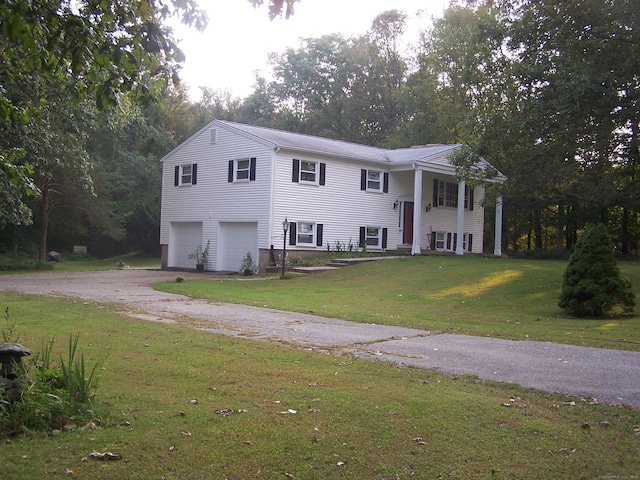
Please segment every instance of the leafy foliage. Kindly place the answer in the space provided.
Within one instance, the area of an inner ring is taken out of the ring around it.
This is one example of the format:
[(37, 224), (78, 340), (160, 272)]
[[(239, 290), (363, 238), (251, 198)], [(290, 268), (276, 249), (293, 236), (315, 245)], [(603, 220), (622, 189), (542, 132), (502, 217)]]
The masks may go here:
[(142, 2), (127, 0), (116, 3), (106, 0), (92, 1), (45, 0), (36, 2), (3, 2), (0, 6), (0, 61), (4, 67), (0, 71), (0, 187), (0, 226), (31, 223), (31, 211), (24, 197), (42, 192), (42, 225), (40, 255), (43, 259), (52, 198), (47, 194), (58, 191), (51, 185), (59, 180), (52, 170), (67, 170), (65, 179), (77, 179), (79, 185), (87, 185), (91, 179), (84, 150), (86, 132), (77, 126), (87, 120), (88, 106), (104, 110), (121, 103), (123, 95), (130, 94), (138, 101), (149, 102), (170, 82), (178, 82), (177, 65), (184, 58), (163, 22), (171, 16), (179, 16), (184, 23), (203, 29), (207, 19), (194, 0), (158, 1), (154, 0)]
[(52, 358), (54, 340), (42, 344), (41, 352), (34, 357), (24, 368), (12, 382), (11, 387), (18, 387), (20, 391), (19, 398), (15, 399), (0, 387), (0, 435), (8, 435), (31, 430), (49, 431), (63, 427), (69, 421), (75, 422), (95, 420), (95, 405), (94, 400), (97, 389), (98, 375), (106, 358), (103, 352), (91, 367), (86, 364), (83, 353), (77, 354), (79, 335), (70, 337), (66, 359), (61, 355), (58, 364)]
[(579, 238), (564, 275), (562, 290), (560, 297), (559, 306), (566, 309), (569, 313), (578, 316), (600, 317), (610, 312), (615, 307), (622, 307), (624, 312), (632, 311), (635, 304), (635, 297), (629, 280), (621, 276), (614, 255), (613, 246), (610, 236), (603, 224), (591, 224)]

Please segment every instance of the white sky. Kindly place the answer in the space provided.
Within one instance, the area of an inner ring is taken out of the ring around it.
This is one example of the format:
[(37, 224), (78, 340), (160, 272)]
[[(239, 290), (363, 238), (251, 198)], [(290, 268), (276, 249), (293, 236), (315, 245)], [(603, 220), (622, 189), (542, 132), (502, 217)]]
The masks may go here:
[[(199, 0), (200, 7), (207, 10), (209, 21), (206, 31), (202, 33), (182, 26), (175, 27), (175, 35), (186, 58), (181, 73), (181, 78), (189, 87), (191, 97), (195, 100), (200, 98), (200, 86), (230, 91), (234, 96), (244, 98), (251, 93), (256, 71), (261, 71), (264, 77), (269, 73), (267, 61), (269, 52), (282, 52), (288, 47), (299, 48), (299, 38), (316, 37), (333, 33), (341, 33), (346, 37), (363, 34), (369, 29), (375, 16), (387, 10), (395, 9), (405, 11), (409, 16), (408, 30), (415, 32), (407, 35), (409, 41), (417, 40), (417, 32), (429, 25), (433, 16), (440, 17), (449, 0), (302, 0), (295, 5), (295, 14), (287, 20), (281, 17), (270, 22), (266, 5), (256, 10), (247, 0)], [(420, 12), (420, 19), (415, 18)]]

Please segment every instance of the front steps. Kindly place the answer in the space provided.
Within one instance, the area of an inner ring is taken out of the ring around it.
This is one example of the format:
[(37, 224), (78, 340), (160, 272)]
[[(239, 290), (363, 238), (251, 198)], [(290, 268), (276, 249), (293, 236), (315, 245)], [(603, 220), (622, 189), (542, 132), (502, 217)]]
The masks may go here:
[(353, 258), (335, 259), (323, 266), (299, 267), (294, 267), (289, 269), (291, 272), (308, 274), (326, 271), (336, 270), (340, 268), (364, 262), (376, 261), (390, 259), (401, 258), (398, 256), (383, 256), (379, 257), (363, 257)]

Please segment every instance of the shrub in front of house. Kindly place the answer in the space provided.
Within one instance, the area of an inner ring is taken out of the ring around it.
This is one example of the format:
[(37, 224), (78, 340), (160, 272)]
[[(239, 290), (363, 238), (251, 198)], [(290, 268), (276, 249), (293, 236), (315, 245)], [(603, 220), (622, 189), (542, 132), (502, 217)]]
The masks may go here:
[(626, 278), (621, 276), (614, 254), (614, 247), (611, 238), (603, 224), (591, 224), (580, 236), (564, 273), (562, 289), (558, 305), (572, 315), (583, 317), (601, 317), (611, 312), (615, 309), (617, 313), (631, 313), (635, 305), (635, 298), (630, 281)]

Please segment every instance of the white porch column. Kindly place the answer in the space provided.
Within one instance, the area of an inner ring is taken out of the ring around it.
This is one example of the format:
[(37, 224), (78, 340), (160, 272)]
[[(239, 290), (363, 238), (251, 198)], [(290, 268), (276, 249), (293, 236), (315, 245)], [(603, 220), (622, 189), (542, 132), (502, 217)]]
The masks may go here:
[(455, 251), (456, 255), (464, 255), (464, 245), (463, 241), (464, 231), (464, 211), (465, 189), (466, 183), (465, 181), (461, 181), (458, 186), (458, 194), (457, 217), (457, 234), (456, 249)]
[(503, 201), (502, 197), (498, 197), (496, 201), (495, 227), (494, 255), (500, 257), (502, 254), (501, 246), (502, 238), (502, 228), (503, 206)]
[(412, 249), (411, 252), (412, 255), (419, 255), (421, 252), (420, 248), (421, 234), (422, 199), (422, 171), (416, 167), (414, 167), (414, 206), (413, 229)]

